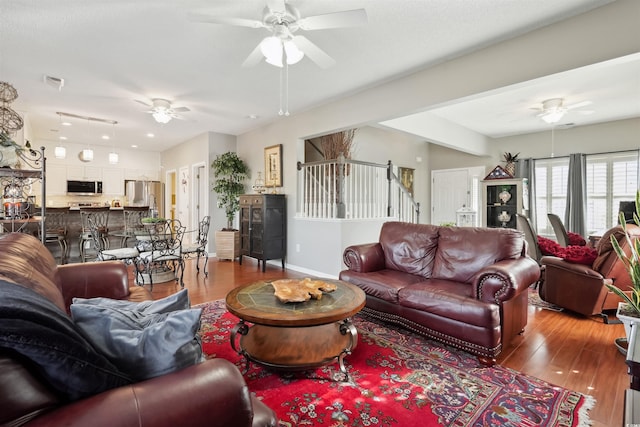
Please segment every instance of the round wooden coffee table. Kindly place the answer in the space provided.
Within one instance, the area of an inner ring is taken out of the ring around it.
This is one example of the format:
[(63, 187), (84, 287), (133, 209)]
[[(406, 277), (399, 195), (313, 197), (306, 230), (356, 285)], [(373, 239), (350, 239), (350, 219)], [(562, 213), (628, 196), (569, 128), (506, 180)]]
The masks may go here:
[(231, 345), (234, 350), (245, 358), (247, 371), (251, 361), (269, 368), (285, 370), (304, 370), (325, 365), (337, 360), (341, 371), (348, 380), (348, 373), (344, 364), (344, 359), (357, 345), (357, 331), (350, 318), (361, 310), (365, 304), (365, 294), (359, 287), (338, 280), (320, 279), (338, 286), (332, 293), (324, 293), (321, 299), (295, 303), (282, 303), (274, 294), (274, 289), (270, 282), (262, 281), (236, 288), (229, 292), (226, 298), (226, 305), (229, 312), (241, 319), (231, 332)]

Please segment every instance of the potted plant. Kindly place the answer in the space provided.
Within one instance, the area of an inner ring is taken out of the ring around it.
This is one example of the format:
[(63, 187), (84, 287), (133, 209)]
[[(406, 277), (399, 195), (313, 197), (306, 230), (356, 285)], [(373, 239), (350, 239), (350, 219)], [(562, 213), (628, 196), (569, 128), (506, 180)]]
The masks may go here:
[(239, 196), (245, 192), (245, 186), (244, 181), (248, 178), (249, 172), (248, 166), (233, 152), (227, 152), (218, 156), (211, 164), (214, 177), (214, 181), (212, 189), (217, 195), (217, 206), (224, 209), (227, 221), (227, 225), (221, 230), (215, 233), (216, 254), (219, 259), (234, 259), (239, 256), (240, 247), (239, 240), (239, 231), (233, 228), (233, 221), (240, 207), (239, 202)]
[[(630, 276), (632, 285), (630, 291), (630, 296), (626, 292), (611, 283), (606, 285), (609, 290), (619, 296), (624, 301), (618, 304), (617, 316), (624, 324), (628, 342), (632, 324), (640, 324), (640, 239), (633, 239), (627, 229), (623, 212), (620, 215), (620, 223), (625, 235), (624, 237), (629, 247), (629, 254), (625, 253), (617, 239), (612, 234), (611, 239), (612, 246), (618, 257), (623, 263)], [(640, 226), (640, 190), (638, 190), (635, 199), (636, 211), (633, 215), (633, 219), (636, 225)]]

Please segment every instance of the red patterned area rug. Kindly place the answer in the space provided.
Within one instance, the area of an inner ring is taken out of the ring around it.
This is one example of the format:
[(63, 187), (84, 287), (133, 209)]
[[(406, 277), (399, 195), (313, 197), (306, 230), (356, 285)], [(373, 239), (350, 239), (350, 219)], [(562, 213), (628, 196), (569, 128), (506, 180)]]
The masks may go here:
[[(289, 374), (274, 373), (252, 363), (245, 376), (249, 389), (277, 413), (281, 426), (320, 426), (332, 427), (357, 426), (590, 426), (587, 411), (596, 403), (592, 397), (549, 384), (543, 381), (500, 366), (489, 368), (481, 366), (476, 357), (404, 330), (381, 324), (357, 314), (353, 320), (359, 332), (358, 346), (345, 360), (351, 379), (346, 383), (337, 363), (312, 371)], [(200, 305), (203, 309), (201, 333), (206, 357), (221, 357), (232, 361), (242, 370), (245, 366), (243, 359), (230, 348), (229, 334), (238, 319), (226, 311), (223, 300)]]

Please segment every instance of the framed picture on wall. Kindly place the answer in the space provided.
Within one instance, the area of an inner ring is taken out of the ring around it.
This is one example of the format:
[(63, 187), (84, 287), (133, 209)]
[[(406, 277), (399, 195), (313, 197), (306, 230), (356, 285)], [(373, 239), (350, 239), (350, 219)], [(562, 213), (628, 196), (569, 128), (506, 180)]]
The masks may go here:
[(412, 196), (413, 196), (414, 169), (410, 168), (399, 167), (398, 170), (400, 180), (403, 185)]
[(282, 144), (279, 144), (264, 148), (265, 168), (265, 187), (282, 187)]

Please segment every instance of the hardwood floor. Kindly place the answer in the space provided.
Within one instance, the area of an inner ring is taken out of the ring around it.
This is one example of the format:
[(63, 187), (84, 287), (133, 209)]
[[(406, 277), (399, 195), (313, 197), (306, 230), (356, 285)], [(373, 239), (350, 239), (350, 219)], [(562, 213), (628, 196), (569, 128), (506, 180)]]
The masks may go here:
[[(527, 326), (524, 334), (502, 352), (498, 360), (499, 364), (569, 389), (593, 396), (598, 403), (588, 412), (594, 427), (622, 426), (624, 390), (630, 386), (624, 357), (613, 344), (614, 339), (625, 335), (622, 324), (604, 324), (600, 317), (587, 318), (569, 313), (552, 311), (530, 306)], [(232, 288), (258, 280), (267, 279), (304, 277), (301, 273), (282, 269), (278, 266), (268, 264), (264, 274), (252, 258), (244, 258), (242, 267), (238, 262), (222, 261), (213, 258), (208, 262), (209, 277), (205, 278), (204, 274), (196, 275), (195, 261), (189, 259), (185, 270), (184, 281), (193, 305), (224, 298)], [(174, 282), (154, 284), (153, 297), (158, 299), (176, 292), (180, 287)]]

